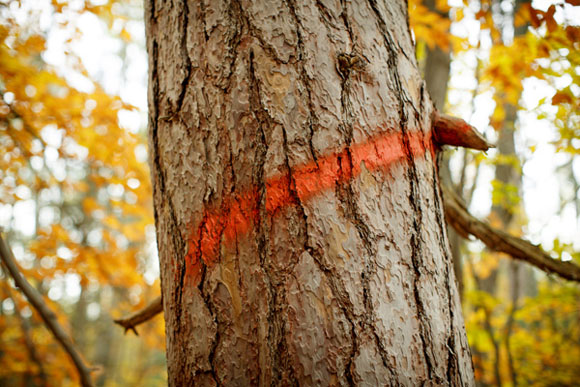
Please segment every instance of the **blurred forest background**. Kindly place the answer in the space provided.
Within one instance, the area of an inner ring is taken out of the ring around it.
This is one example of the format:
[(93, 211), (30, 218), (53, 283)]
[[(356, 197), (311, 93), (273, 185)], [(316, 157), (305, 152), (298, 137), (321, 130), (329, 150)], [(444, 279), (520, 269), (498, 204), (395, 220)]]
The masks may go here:
[[(139, 310), (160, 294), (146, 139), (146, 62), (142, 2), (134, 0), (0, 0), (0, 224), (25, 277), (42, 295), (89, 364), (98, 368), (93, 375), (98, 386), (156, 386), (166, 384), (163, 317), (158, 316), (138, 327), (139, 336), (127, 333), (112, 320)], [(462, 197), (471, 213), (495, 227), (539, 245), (556, 260), (580, 263), (580, 1), (466, 0), (409, 0), (410, 21), (417, 47), (417, 57), (438, 110), (461, 117), (481, 130), (498, 147), (484, 154), (463, 149), (447, 149), (440, 170), (443, 181)], [(486, 248), (481, 242), (449, 232), (477, 380), (482, 385), (560, 386), (577, 384), (580, 379), (580, 285), (543, 272)], [(73, 364), (12, 281), (3, 266), (0, 271), (0, 385), (77, 385), (77, 375)]]

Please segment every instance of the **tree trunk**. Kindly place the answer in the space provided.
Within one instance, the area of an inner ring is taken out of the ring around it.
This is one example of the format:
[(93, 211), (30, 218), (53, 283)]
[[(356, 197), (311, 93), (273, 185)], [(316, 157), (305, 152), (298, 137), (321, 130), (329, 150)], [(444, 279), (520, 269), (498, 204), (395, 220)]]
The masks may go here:
[(450, 257), (430, 133), (432, 105), (416, 67), (404, 1), (375, 2), (303, 1), (201, 1), (167, 2), (147, 1), (146, 16), (149, 59), (149, 140), (167, 341), (168, 378), (171, 385), (342, 385), (434, 384), (473, 385), (473, 373)]

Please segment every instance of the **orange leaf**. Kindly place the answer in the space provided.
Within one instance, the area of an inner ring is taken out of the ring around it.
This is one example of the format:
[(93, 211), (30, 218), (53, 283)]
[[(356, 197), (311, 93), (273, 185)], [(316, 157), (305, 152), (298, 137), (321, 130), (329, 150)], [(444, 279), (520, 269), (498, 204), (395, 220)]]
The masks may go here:
[(557, 24), (555, 20), (554, 21), (554, 16), (556, 9), (555, 5), (551, 5), (548, 10), (544, 15), (544, 19), (546, 23), (548, 30), (550, 33), (554, 32), (557, 28)]
[(541, 11), (531, 8), (530, 9), (530, 14), (529, 12), (530, 17), (530, 21), (533, 27), (536, 28), (540, 26), (541, 24), (541, 20), (539, 16), (538, 15), (542, 13)]
[(560, 92), (557, 92), (552, 98), (552, 105), (558, 105), (564, 103), (572, 103), (573, 99), (568, 94)]
[(522, 4), (517, 11), (514, 17), (514, 24), (517, 28), (524, 25), (530, 21), (531, 5), (528, 3), (524, 4)]
[[(567, 26), (565, 30), (566, 32), (567, 38), (572, 42), (579, 42), (580, 40), (580, 27), (576, 26)], [(580, 0), (578, 0), (579, 2), (580, 4)]]

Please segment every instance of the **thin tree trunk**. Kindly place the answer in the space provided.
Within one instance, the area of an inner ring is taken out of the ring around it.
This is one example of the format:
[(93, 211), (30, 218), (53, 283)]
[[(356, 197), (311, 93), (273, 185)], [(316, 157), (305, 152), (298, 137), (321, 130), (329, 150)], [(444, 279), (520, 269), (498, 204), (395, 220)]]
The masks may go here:
[(151, 0), (145, 5), (149, 56), (149, 122), (151, 162), (167, 341), (168, 374), (170, 385), (345, 385), (432, 384), (473, 385), (473, 372), (450, 258), (430, 132), (432, 106), (416, 67), (404, 2), (287, 1), (278, 3), (264, 1), (191, 1), (172, 3)]
[[(451, 51), (445, 51), (436, 45), (433, 48), (427, 47), (426, 52), (424, 75), (426, 85), (434, 105), (439, 111), (444, 112), (445, 103), (447, 94), (449, 74), (450, 74), (451, 55)], [(432, 12), (437, 12), (443, 17), (448, 18), (448, 14), (441, 14), (436, 7), (435, 0), (425, 0), (424, 5)]]
[(512, 334), (515, 321), (515, 314), (518, 308), (518, 304), (520, 289), (520, 272), (523, 266), (515, 262), (510, 262), (511, 303), (508, 314), (508, 318), (505, 325), (504, 332), (505, 330), (504, 337), (508, 364), (508, 368), (512, 386), (517, 386), (517, 373), (515, 367), (510, 340)]
[[(505, 116), (503, 120), (499, 135), (497, 146), (500, 156), (508, 157), (516, 157), (515, 140), (515, 134), (519, 105), (505, 101), (497, 108), (502, 108), (505, 112)], [(510, 163), (501, 163), (496, 166), (495, 179), (502, 185), (502, 189), (507, 186), (515, 187), (517, 191), (517, 197), (521, 197), (519, 192), (521, 187), (521, 172)], [(517, 203), (508, 203), (498, 203), (492, 206), (492, 213), (496, 214), (503, 230), (508, 230), (512, 225), (515, 213), (514, 207), (524, 208)], [(504, 329), (504, 333), (508, 335), (503, 338), (506, 345), (506, 353), (507, 361), (510, 377), (515, 378), (514, 360), (511, 353), (509, 343), (509, 338), (513, 316), (509, 315), (507, 325)], [(497, 289), (499, 266), (483, 281), (483, 290), (491, 294), (495, 294)], [(522, 263), (514, 262), (510, 264), (513, 271), (525, 274), (525, 279), (522, 283), (531, 283), (535, 282), (531, 267), (523, 267), (520, 271), (514, 268)], [(514, 24), (514, 39), (526, 33), (528, 27), (525, 25), (517, 27)], [(514, 308), (521, 293), (519, 290), (513, 290), (510, 308)], [(526, 0), (515, 0), (514, 8), (517, 12), (522, 5), (530, 2)], [(509, 272), (508, 277), (513, 280), (516, 280)], [(496, 357), (496, 368), (499, 361)], [(489, 329), (494, 330), (490, 325)], [(516, 283), (520, 283), (517, 279)]]

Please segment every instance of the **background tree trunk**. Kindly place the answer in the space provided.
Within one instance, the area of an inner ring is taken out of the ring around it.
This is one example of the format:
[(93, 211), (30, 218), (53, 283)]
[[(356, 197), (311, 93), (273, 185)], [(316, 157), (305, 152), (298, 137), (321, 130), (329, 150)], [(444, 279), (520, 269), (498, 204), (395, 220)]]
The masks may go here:
[[(451, 63), (451, 46), (447, 52), (438, 46), (431, 48), (426, 44), (426, 51), (424, 65), (424, 76), (426, 87), (435, 108), (442, 113), (446, 113), (445, 107)], [(460, 297), (462, 300), (464, 287), (461, 248), (464, 242), (462, 237), (457, 234), (453, 228), (448, 226), (447, 231), (453, 262), (454, 271)], [(443, 184), (452, 187), (461, 189), (464, 187), (457, 187), (452, 181), (449, 162), (449, 154), (443, 153), (439, 165), (439, 176)], [(435, 12), (439, 14), (443, 17), (448, 18), (449, 14), (440, 12), (436, 7), (435, 0), (425, 0), (424, 4), (431, 12)], [(463, 196), (456, 188), (455, 192), (463, 198)]]
[(149, 59), (149, 114), (150, 152), (166, 327), (168, 369), (170, 385), (285, 385), (422, 384), (473, 385), (473, 373), (449, 251), (430, 134), (432, 105), (416, 66), (404, 2), (283, 1), (278, 4), (263, 0), (223, 2), (219, 1), (146, 2), (146, 16)]
[[(495, 385), (502, 386), (501, 370), (502, 364), (507, 364), (509, 381), (513, 385), (517, 385), (517, 375), (510, 342), (515, 320), (514, 314), (518, 307), (520, 298), (526, 296), (533, 297), (537, 295), (536, 283), (532, 267), (516, 261), (500, 261), (500, 263), (488, 276), (477, 281), (477, 288), (495, 296), (499, 290), (500, 283), (499, 278), (503, 273), (508, 278), (510, 297), (506, 302), (508, 311), (506, 324), (501, 331), (501, 340), (494, 337), (499, 336), (497, 331), (490, 323), (485, 326), (493, 346), (495, 348), (493, 365), (495, 378)], [(504, 111), (503, 118), (499, 123), (497, 146), (500, 157), (511, 162), (501, 161), (495, 167), (495, 180), (499, 185), (499, 190), (505, 192), (516, 190), (514, 197), (521, 198), (522, 175), (520, 169), (513, 164), (514, 158), (518, 166), (515, 137), (517, 124), (519, 105), (508, 101), (505, 96), (499, 95), (496, 108)], [(492, 215), (499, 223), (502, 230), (511, 230), (521, 228), (518, 222), (517, 211), (523, 211), (523, 203), (513, 202), (507, 194), (505, 199), (492, 205)], [(521, 38), (528, 30), (528, 24), (517, 26), (514, 17), (513, 22), (513, 35), (511, 39)], [(514, 15), (523, 6), (530, 3), (528, 0), (514, 0)], [(492, 320), (493, 316), (493, 310), (486, 310), (486, 319)], [(503, 341), (506, 351), (501, 351), (499, 340)]]

